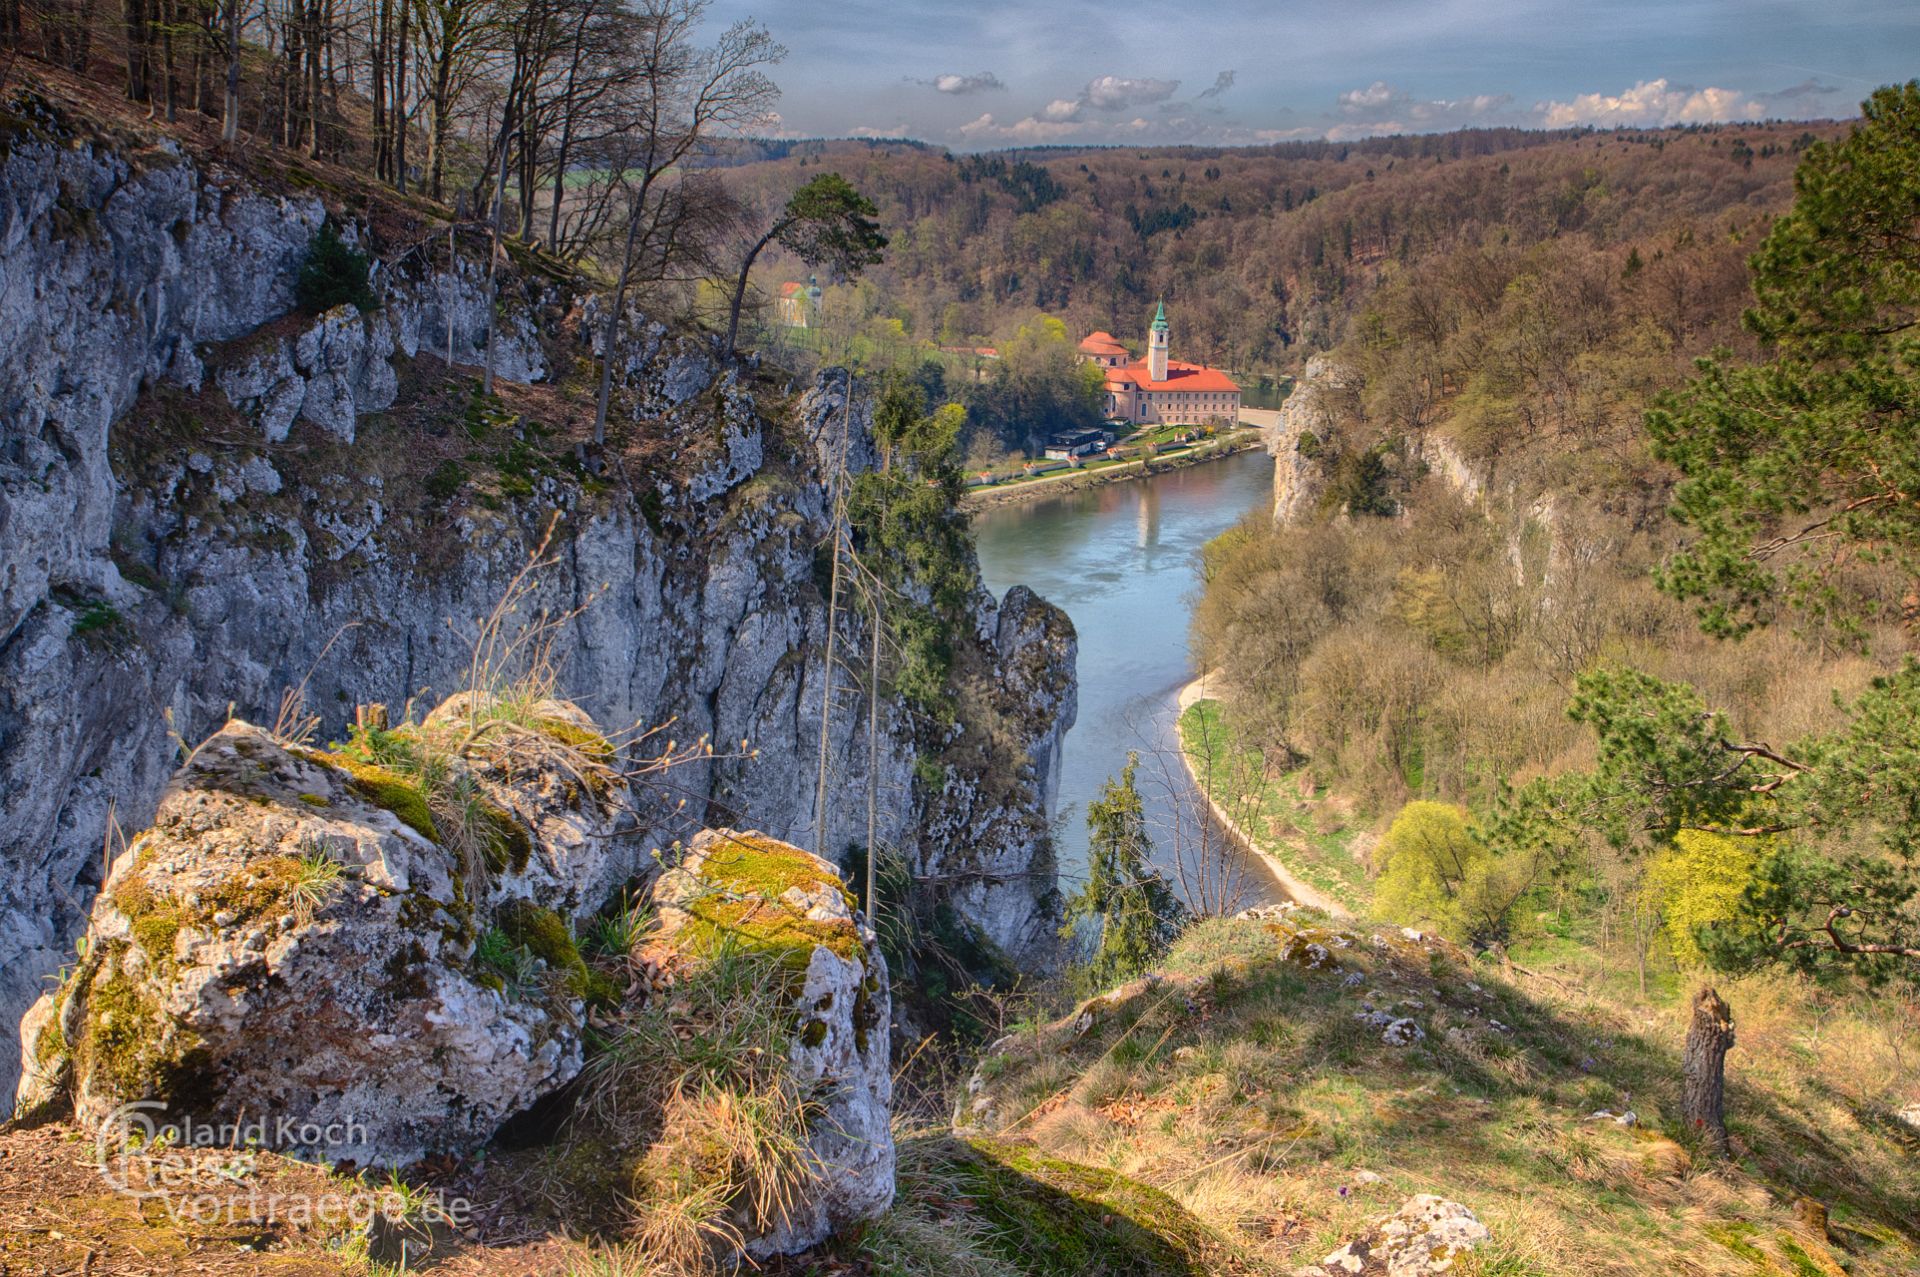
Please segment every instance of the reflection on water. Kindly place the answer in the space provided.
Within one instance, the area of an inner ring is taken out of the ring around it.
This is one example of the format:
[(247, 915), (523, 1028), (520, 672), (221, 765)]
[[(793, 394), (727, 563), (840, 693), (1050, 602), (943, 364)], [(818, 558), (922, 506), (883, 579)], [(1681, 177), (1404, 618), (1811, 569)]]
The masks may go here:
[[(1188, 627), (1193, 598), (1199, 587), (1199, 549), (1251, 510), (1266, 508), (1271, 499), (1273, 459), (1260, 450), (1156, 477), (980, 511), (973, 520), (984, 581), (997, 595), (1022, 582), (1070, 614), (1079, 636), (1079, 715), (1066, 740), (1061, 776), (1059, 853), (1063, 883), (1070, 891), (1081, 877), (1086, 859), (1085, 805), (1124, 765), (1130, 748), (1143, 754), (1138, 783), (1149, 810), (1160, 864), (1170, 867), (1194, 845), (1193, 821), (1176, 818), (1176, 792), (1187, 793), (1186, 779), (1171, 748), (1176, 693), (1190, 678)], [(1249, 903), (1270, 897), (1273, 888), (1263, 872), (1248, 873)]]

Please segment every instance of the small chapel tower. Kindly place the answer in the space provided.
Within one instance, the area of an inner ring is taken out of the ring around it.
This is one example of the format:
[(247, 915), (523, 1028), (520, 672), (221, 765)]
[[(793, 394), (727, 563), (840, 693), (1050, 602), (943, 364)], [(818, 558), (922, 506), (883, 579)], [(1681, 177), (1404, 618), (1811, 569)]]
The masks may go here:
[(1169, 329), (1162, 300), (1159, 304), (1150, 328), (1148, 357), (1150, 378), (1156, 382), (1164, 382), (1168, 379)]

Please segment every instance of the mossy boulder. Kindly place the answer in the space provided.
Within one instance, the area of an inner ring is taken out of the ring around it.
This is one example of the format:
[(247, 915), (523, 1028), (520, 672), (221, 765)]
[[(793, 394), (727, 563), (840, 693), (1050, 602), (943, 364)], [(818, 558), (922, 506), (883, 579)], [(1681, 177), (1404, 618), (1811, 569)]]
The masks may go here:
[[(462, 789), (465, 807), (405, 769), (345, 753), (286, 746), (249, 724), (233, 721), (197, 749), (169, 786), (153, 822), (114, 863), (94, 906), (81, 964), (33, 1013), (31, 1084), (20, 1097), (42, 1103), (63, 1086), (88, 1124), (133, 1100), (161, 1100), (172, 1116), (204, 1123), (263, 1120), (287, 1151), (365, 1165), (402, 1165), (434, 1153), (471, 1151), (509, 1118), (570, 1081), (582, 1067), (584, 1003), (592, 982), (571, 935), (586, 894), (634, 851), (599, 845), (620, 840), (610, 799), (577, 789), (571, 809), (557, 798), (570, 782), (536, 754)], [(509, 989), (474, 959), (478, 939), (510, 927), (526, 955), (524, 977)], [(478, 874), (451, 826), (456, 820), (483, 820), (509, 852)], [(440, 765), (464, 776), (467, 763), (455, 752)]]
[(660, 922), (655, 945), (667, 952), (669, 965), (699, 964), (726, 950), (769, 955), (790, 973), (788, 990), (796, 1029), (787, 1054), (793, 1078), (818, 1105), (808, 1143), (824, 1174), (779, 1228), (747, 1240), (746, 1252), (755, 1259), (803, 1250), (844, 1228), (878, 1216), (893, 1202), (895, 1153), (891, 1130), (890, 991), (886, 965), (877, 940), (833, 866), (814, 855), (758, 831), (712, 829), (696, 835), (681, 862), (656, 882), (653, 898)]
[(458, 745), (462, 765), (477, 785), (488, 816), (506, 836), (491, 840), (490, 868), (520, 884), (515, 889), (558, 911), (575, 925), (592, 916), (621, 887), (652, 866), (635, 831), (634, 804), (617, 743), (576, 706), (550, 697), (525, 704), (460, 692), (432, 711), (417, 730), (449, 747)]

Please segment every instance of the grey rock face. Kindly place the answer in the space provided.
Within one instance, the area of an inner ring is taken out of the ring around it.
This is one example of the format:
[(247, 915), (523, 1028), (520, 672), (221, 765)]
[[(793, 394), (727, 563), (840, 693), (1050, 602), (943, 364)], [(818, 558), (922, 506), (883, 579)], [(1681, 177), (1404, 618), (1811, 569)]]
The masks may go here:
[[(657, 942), (669, 948), (689, 943), (702, 925), (689, 910), (716, 898), (730, 905), (751, 904), (741, 928), (773, 929), (799, 918), (823, 940), (812, 946), (793, 1008), (802, 1032), (791, 1043), (788, 1060), (794, 1082), (820, 1106), (808, 1142), (822, 1173), (810, 1192), (773, 1231), (748, 1239), (747, 1253), (755, 1259), (805, 1250), (846, 1226), (881, 1215), (893, 1201), (895, 1152), (891, 1129), (891, 1075), (888, 1050), (890, 1003), (887, 967), (875, 934), (854, 911), (836, 870), (824, 861), (756, 831), (704, 830), (691, 842), (685, 860), (656, 883), (654, 898), (662, 925)], [(750, 871), (768, 858), (778, 858), (784, 877), (803, 866), (805, 881), (776, 895), (740, 889), (734, 882), (743, 861)]]
[[(635, 796), (640, 853), (710, 824), (748, 825), (833, 856), (866, 839), (866, 787), (880, 792), (879, 835), (920, 873), (950, 880), (958, 914), (1022, 963), (1051, 960), (1057, 895), (1046, 825), (1060, 739), (1072, 720), (1074, 639), (1063, 615), (1021, 591), (1001, 608), (982, 595), (970, 638), (1012, 754), (956, 764), (935, 786), (915, 774), (915, 726), (901, 705), (881, 705), (881, 749), (869, 765), (864, 697), (838, 691), (829, 706), (827, 803), (814, 810), (826, 608), (813, 576), (827, 503), (817, 464), (765, 423), (738, 369), (640, 319), (622, 326), (614, 361), (624, 403), (687, 459), (680, 474), (633, 473), (598, 496), (547, 478), (526, 502), (444, 516), (394, 503), (371, 456), (322, 473), (312, 459), (393, 396), (391, 356), (437, 357), (450, 326), (462, 361), (484, 340), (484, 281), (466, 257), (451, 273), (418, 254), (374, 272), (379, 310), (288, 321), (294, 277), (324, 212), (319, 203), (257, 196), (235, 178), (178, 161), (145, 170), (86, 146), (22, 141), (0, 163), (0, 1023), (6, 1035), (66, 960), (97, 892), (107, 831), (146, 828), (184, 743), (213, 733), (230, 714), (271, 722), (284, 690), (301, 685), (325, 736), (340, 734), (356, 702), (433, 702), (465, 686), (474, 635), (557, 512), (561, 520), (530, 606), (572, 616), (558, 637), (559, 687), (616, 736), (665, 723), (682, 743), (708, 737), (715, 750)], [(156, 444), (137, 474), (117, 475), (109, 451), (143, 391), (178, 371), (252, 416), (258, 435), (196, 438), (175, 462)], [(549, 320), (572, 305), (552, 284), (502, 277), (508, 311), (495, 345), (500, 377), (531, 380), (600, 338), (597, 324), (562, 332)], [(792, 437), (819, 441), (848, 428), (850, 456), (871, 458), (870, 406), (830, 373), (807, 391)], [(10, 1040), (0, 1035), (0, 1091), (12, 1088)], [(862, 621), (842, 613), (842, 642), (861, 645)]]
[(1349, 405), (1355, 385), (1349, 373), (1322, 354), (1309, 359), (1301, 379), (1280, 409), (1275, 425), (1266, 432), (1266, 446), (1275, 458), (1274, 520), (1281, 525), (1299, 521), (1313, 510), (1325, 488), (1325, 475), (1316, 460), (1314, 443), (1326, 440)]
[[(29, 1017), (37, 1029), (56, 1021), (70, 1050), (76, 1115), (91, 1130), (121, 1105), (153, 1099), (205, 1125), (265, 1118), (268, 1131), (292, 1133), (287, 1150), (365, 1165), (404, 1165), (434, 1152), (468, 1149), (487, 1139), (503, 1120), (570, 1079), (581, 1068), (581, 1003), (557, 978), (507, 990), (474, 962), (474, 941), (506, 900), (572, 913), (585, 885), (607, 880), (631, 833), (618, 783), (596, 788), (567, 783), (557, 744), (547, 757), (523, 744), (512, 781), (486, 762), (491, 742), (474, 747), (480, 790), (530, 853), (488, 872), (422, 832), (422, 817), (390, 798), (392, 776), (313, 751), (285, 748), (259, 729), (236, 720), (199, 747), (171, 784), (152, 825), (118, 858), (94, 907), (80, 975)], [(47, 1053), (37, 1033), (22, 1043), (34, 1093), (45, 1091)], [(570, 707), (554, 706), (553, 720), (571, 722)], [(303, 1143), (308, 1130), (326, 1131), (323, 1143)]]

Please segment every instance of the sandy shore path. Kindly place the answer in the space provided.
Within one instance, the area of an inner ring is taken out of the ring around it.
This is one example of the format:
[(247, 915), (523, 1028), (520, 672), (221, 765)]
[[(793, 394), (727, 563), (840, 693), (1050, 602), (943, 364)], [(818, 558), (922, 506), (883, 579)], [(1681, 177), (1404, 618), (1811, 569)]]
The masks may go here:
[[(1299, 877), (1283, 861), (1230, 814), (1206, 789), (1195, 769), (1194, 758), (1177, 739), (1183, 762), (1195, 787), (1206, 799), (1215, 819), (1250, 852), (1259, 858), (1285, 893), (1301, 905), (1318, 908), (1337, 918), (1350, 916), (1343, 906)], [(1207, 685), (1211, 674), (1203, 674), (1181, 688), (1176, 702), (1181, 716), (1194, 704), (1208, 698)]]

